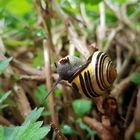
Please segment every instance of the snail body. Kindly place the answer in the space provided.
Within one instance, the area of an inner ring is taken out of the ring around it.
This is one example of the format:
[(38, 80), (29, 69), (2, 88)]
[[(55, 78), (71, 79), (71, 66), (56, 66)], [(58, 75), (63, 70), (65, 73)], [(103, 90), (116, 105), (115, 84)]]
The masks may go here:
[(68, 81), (72, 86), (75, 92), (82, 94), (89, 98), (94, 98), (102, 95), (108, 93), (108, 91), (111, 87), (117, 75), (116, 69), (113, 64), (112, 60), (104, 53), (100, 51), (95, 51), (89, 58), (85, 63), (81, 61), (81, 59), (77, 57), (73, 56), (67, 56), (63, 58), (60, 59), (57, 64), (57, 73), (59, 74), (59, 78), (58, 79), (53, 86), (46, 97), (46, 99), (55, 88), (59, 81), (64, 80)]
[(78, 75), (74, 76), (73, 74), (73, 77), (71, 81), (73, 88), (77, 90), (77, 92), (78, 92), (85, 95), (90, 98), (95, 97), (97, 97), (107, 93), (108, 90), (111, 86), (117, 75), (116, 70), (112, 63), (111, 59), (104, 53), (99, 51), (98, 51), (93, 54), (89, 63), (86, 67), (81, 70), (82, 71), (76, 74)]
[[(74, 90), (75, 91), (84, 95), (89, 98), (101, 96), (101, 95), (106, 94), (109, 89), (114, 81), (117, 75), (116, 69), (115, 68), (113, 64), (111, 59), (104, 53), (100, 51), (97, 51), (93, 53), (85, 64), (81, 62), (79, 58), (76, 58), (76, 61), (74, 62), (71, 61), (70, 56), (63, 58), (59, 61), (59, 63), (57, 71), (59, 75), (61, 80), (66, 80), (70, 83), (71, 83)], [(67, 65), (68, 67), (65, 68), (61, 68)], [(63, 72), (64, 74), (64, 75), (62, 74)], [(78, 60), (78, 64), (77, 62)]]

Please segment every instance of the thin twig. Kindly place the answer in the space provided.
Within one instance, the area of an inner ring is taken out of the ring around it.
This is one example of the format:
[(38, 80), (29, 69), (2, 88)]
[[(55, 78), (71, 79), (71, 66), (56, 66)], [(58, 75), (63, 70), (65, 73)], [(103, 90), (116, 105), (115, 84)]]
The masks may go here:
[(60, 140), (68, 140), (61, 132), (60, 130), (55, 123), (51, 122), (53, 123), (50, 124), (52, 128), (53, 128), (57, 136), (57, 139)]
[[(45, 67), (44, 69), (46, 78), (46, 86), (49, 92), (51, 90), (52, 86), (52, 80), (51, 73), (50, 58), (50, 45), (48, 41), (47, 40), (43, 40), (44, 51), (44, 55)], [(54, 96), (52, 93), (48, 98), (49, 102), (49, 105), (51, 113), (51, 118), (52, 122), (53, 122), (58, 125), (58, 115), (57, 115), (55, 103)]]
[(98, 134), (101, 139), (102, 140), (117, 140), (122, 138), (119, 136), (118, 129), (114, 126), (112, 126), (114, 127), (110, 126), (110, 122), (108, 116), (103, 116), (102, 119), (102, 123), (93, 118), (92, 118), (85, 116), (83, 119), (83, 121), (93, 129), (97, 131)]
[(103, 129), (103, 125), (95, 119), (93, 118), (91, 118), (87, 116), (86, 115), (83, 119), (83, 121), (91, 127), (91, 128), (96, 130), (99, 134), (102, 133)]
[(89, 52), (85, 45), (84, 46), (84, 42), (83, 44), (82, 42), (75, 31), (74, 30), (74, 29), (71, 23), (67, 23), (69, 24), (66, 24), (66, 26), (68, 30), (69, 34), (69, 38), (71, 42), (72, 43), (73, 43), (77, 50), (81, 53), (85, 60), (86, 59), (89, 57)]
[(118, 73), (121, 69), (122, 64), (121, 59), (121, 47), (122, 46), (118, 45), (116, 47), (116, 57), (117, 55), (116, 62), (116, 67)]
[(0, 115), (0, 123), (1, 125), (10, 126), (12, 125), (11, 122), (10, 123), (7, 119)]
[(103, 48), (103, 40), (105, 39), (106, 31), (106, 25), (105, 21), (106, 23), (105, 18), (105, 6), (103, 2), (102, 1), (99, 5), (100, 17), (100, 23), (98, 27), (97, 28), (97, 43), (100, 50), (104, 49)]
[(87, 28), (88, 26), (89, 28), (90, 24), (89, 20), (86, 14), (85, 3), (80, 3), (80, 13), (83, 20)]
[(115, 37), (118, 32), (122, 29), (122, 25), (117, 26), (114, 30), (113, 28), (112, 30), (108, 36), (106, 43), (103, 49), (104, 52), (107, 52), (109, 49), (110, 45), (112, 41)]
[(16, 59), (13, 59), (11, 62), (11, 66), (12, 66), (18, 69), (19, 71), (20, 69), (20, 72), (25, 74), (34, 75), (43, 76), (44, 75), (43, 70), (40, 70), (36, 68), (34, 68), (29, 65), (25, 64), (22, 62), (22, 63)]
[(111, 92), (111, 96), (115, 97), (117, 99), (123, 94), (125, 90), (129, 88), (132, 83), (131, 84), (130, 77), (125, 77), (127, 78), (123, 79), (120, 83), (116, 84), (112, 91)]
[(4, 55), (6, 52), (6, 51), (1, 35), (0, 38), (0, 53), (1, 51)]
[(125, 135), (125, 140), (131, 140), (135, 132), (140, 129), (140, 110), (139, 112), (140, 106), (140, 88), (139, 86), (137, 97), (137, 102), (135, 111), (133, 120), (132, 121), (130, 125), (127, 129)]
[(52, 5), (54, 10), (59, 17), (64, 23), (66, 26), (68, 32), (69, 38), (72, 44), (74, 44), (75, 48), (81, 53), (84, 59), (87, 59), (88, 58), (90, 53), (89, 52), (86, 46), (80, 39), (78, 35), (74, 30), (73, 24), (71, 22), (68, 16), (69, 15), (66, 15), (57, 3), (53, 0), (52, 1)]
[(45, 77), (44, 76), (34, 75), (22, 75), (21, 74), (20, 79), (32, 80), (37, 81), (42, 81), (40, 82), (45, 81)]
[[(41, 4), (40, 0), (33, 0), (33, 3), (35, 7), (37, 10), (37, 12), (42, 21), (46, 34), (50, 43), (50, 48), (53, 54), (55, 52), (52, 38), (51, 27), (50, 28), (51, 24), (50, 25), (51, 22), (49, 10), (52, 10), (48, 8), (50, 7), (47, 7), (48, 5), (48, 3), (46, 3), (46, 6), (48, 9), (43, 9)], [(46, 12), (47, 11), (49, 12)]]
[(135, 53), (135, 51), (127, 41), (125, 37), (120, 37), (122, 38), (118, 37), (120, 38), (116, 37), (117, 42), (122, 46), (126, 48), (128, 51), (127, 57), (126, 58), (128, 59), (125, 59), (121, 67), (120, 71), (118, 71), (118, 75), (116, 80), (115, 83), (117, 83), (122, 77), (124, 73), (125, 73), (128, 66), (130, 62), (130, 61), (134, 55)]
[(31, 108), (28, 100), (25, 94), (23, 89), (20, 85), (16, 84), (14, 86), (15, 95), (14, 93), (15, 97), (15, 99), (17, 103), (17, 107), (22, 117), (25, 119), (30, 112), (31, 112)]
[(140, 34), (140, 30), (135, 28), (134, 28), (133, 24), (129, 18), (128, 18), (127, 14), (126, 10), (127, 12), (127, 5), (132, 5), (137, 4), (138, 1), (137, 0), (132, 2), (132, 1), (129, 2), (125, 4), (120, 7), (114, 4), (109, 0), (104, 0), (104, 2), (107, 6), (116, 16), (120, 21), (122, 23), (127, 26), (134, 32), (137, 34)]
[(124, 127), (126, 128), (128, 125), (129, 117), (131, 116), (133, 104), (134, 104), (136, 95), (136, 91), (135, 93), (133, 93), (131, 100), (128, 107), (125, 119)]

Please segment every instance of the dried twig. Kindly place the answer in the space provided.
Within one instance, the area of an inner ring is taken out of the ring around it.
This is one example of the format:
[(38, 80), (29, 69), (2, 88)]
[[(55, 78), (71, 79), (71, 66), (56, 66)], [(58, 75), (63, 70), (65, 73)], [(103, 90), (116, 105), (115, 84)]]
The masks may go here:
[(91, 118), (87, 116), (86, 115), (83, 119), (83, 121), (91, 127), (91, 128), (96, 130), (99, 134), (102, 133), (103, 129), (103, 125), (95, 119), (93, 118)]
[(135, 51), (127, 41), (125, 37), (118, 37), (120, 38), (116, 37), (117, 42), (122, 46), (126, 48), (128, 50), (127, 59), (125, 59), (121, 67), (120, 71), (118, 71), (118, 75), (116, 81), (115, 80), (116, 83), (121, 79), (123, 75), (126, 71), (127, 68), (129, 64), (131, 59), (132, 59), (135, 53)]
[(17, 103), (17, 106), (18, 110), (23, 118), (25, 119), (30, 112), (31, 112), (31, 108), (28, 100), (25, 94), (23, 89), (20, 85), (16, 84), (14, 86), (15, 95), (14, 93), (15, 97), (15, 99)]
[(4, 55), (6, 52), (6, 50), (1, 36), (0, 38), (0, 53), (1, 51)]
[(66, 24), (66, 26), (68, 30), (69, 34), (69, 38), (72, 43), (73, 43), (77, 50), (81, 53), (85, 60), (86, 59), (89, 57), (89, 52), (85, 45), (84, 46), (84, 42), (83, 44), (82, 42), (79, 38), (76, 32), (75, 32), (73, 27), (71, 23), (69, 22), (70, 23)]
[(80, 39), (78, 35), (74, 30), (74, 28), (68, 16), (68, 15), (65, 14), (57, 3), (53, 0), (52, 1), (52, 5), (55, 12), (56, 10), (56, 12), (60, 19), (62, 19), (62, 20), (66, 26), (67, 30), (69, 34), (69, 38), (72, 43), (73, 45), (74, 43), (75, 48), (82, 54), (83, 58), (87, 59), (89, 56), (89, 52), (86, 46), (85, 45)]
[(88, 18), (86, 14), (85, 4), (84, 3), (80, 3), (80, 12), (82, 19), (84, 22), (86, 26), (86, 27), (90, 26), (90, 23)]
[(139, 112), (140, 106), (140, 88), (139, 86), (137, 97), (137, 102), (135, 111), (133, 120), (132, 121), (130, 125), (127, 129), (125, 135), (125, 140), (131, 140), (133, 137), (135, 132), (140, 129), (140, 110)]
[(103, 49), (104, 52), (107, 52), (109, 49), (111, 43), (115, 37), (117, 33), (121, 30), (123, 26), (121, 24), (119, 25), (115, 28), (113, 28), (108, 36), (107, 41)]
[[(46, 34), (48, 37), (48, 38), (50, 45), (50, 49), (52, 52), (52, 54), (55, 52), (52, 38), (51, 27), (50, 28), (51, 24), (50, 25), (51, 22), (50, 15), (52, 11), (49, 10), (51, 10), (48, 3), (46, 1), (46, 8), (44, 9), (41, 4), (40, 0), (33, 0), (33, 3), (35, 7), (37, 10), (38, 16), (40, 17), (43, 24), (44, 28), (46, 32)], [(56, 56), (54, 55), (53, 55), (54, 57)]]
[(115, 126), (113, 127), (110, 126), (109, 119), (107, 116), (103, 116), (102, 121), (102, 123), (98, 122), (96, 119), (85, 116), (83, 119), (83, 121), (87, 124), (92, 128), (97, 131), (98, 134), (102, 140), (118, 140), (119, 135), (118, 130)]
[(32, 75), (36, 75), (43, 76), (44, 75), (43, 70), (40, 70), (36, 68), (34, 68), (28, 65), (23, 63), (22, 61), (22, 63), (19, 61), (15, 59), (14, 58), (11, 62), (11, 66), (15, 67), (19, 70), (20, 70), (21, 73)]
[(51, 122), (53, 123), (50, 124), (52, 128), (53, 128), (57, 136), (57, 139), (60, 140), (68, 140), (61, 132), (60, 130), (55, 123)]
[(123, 79), (120, 83), (116, 84), (112, 91), (111, 92), (111, 96), (115, 97), (117, 99), (123, 94), (125, 90), (129, 88), (132, 83), (131, 84), (130, 77), (125, 77), (127, 78)]
[[(48, 90), (49, 91), (52, 87), (52, 80), (51, 73), (50, 58), (50, 45), (48, 41), (46, 40), (43, 41), (44, 51), (45, 66), (44, 72), (45, 70), (46, 82), (46, 86)], [(58, 125), (58, 116), (56, 110), (54, 96), (52, 93), (48, 98), (49, 102), (49, 105), (51, 113), (51, 119), (54, 123)]]
[(20, 78), (23, 79), (29, 80), (40, 81), (40, 82), (45, 81), (45, 77), (44, 76), (34, 75), (21, 75)]
[(7, 119), (0, 115), (0, 124), (7, 126), (13, 125), (11, 123), (11, 121), (10, 123)]
[(103, 2), (102, 1), (99, 5), (100, 17), (100, 23), (98, 27), (97, 28), (97, 44), (101, 51), (103, 48), (103, 42), (105, 38), (106, 32), (105, 17), (105, 6)]
[(116, 57), (117, 55), (116, 62), (116, 68), (118, 72), (121, 70), (122, 63), (121, 58), (121, 49), (120, 45), (117, 45), (116, 48)]
[(137, 0), (131, 1), (129, 1), (129, 2), (125, 4), (120, 7), (114, 4), (109, 0), (104, 0), (104, 1), (107, 6), (116, 16), (120, 21), (122, 23), (128, 27), (134, 32), (137, 34), (140, 34), (140, 30), (135, 28), (134, 28), (133, 24), (129, 18), (128, 18), (127, 14), (126, 10), (127, 12), (127, 7), (128, 5), (132, 5), (137, 4), (138, 1)]

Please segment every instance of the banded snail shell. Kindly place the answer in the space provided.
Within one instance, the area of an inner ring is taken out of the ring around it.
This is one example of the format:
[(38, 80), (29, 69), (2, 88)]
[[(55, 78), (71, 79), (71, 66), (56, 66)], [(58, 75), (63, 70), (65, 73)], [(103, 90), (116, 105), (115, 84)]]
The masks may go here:
[(75, 73), (69, 81), (72, 85), (75, 90), (80, 93), (85, 95), (90, 98), (99, 96), (104, 94), (108, 92), (107, 91), (111, 86), (117, 75), (116, 69), (115, 68), (110, 58), (104, 53), (100, 51), (96, 51), (91, 57), (91, 59), (87, 66), (84, 67)]

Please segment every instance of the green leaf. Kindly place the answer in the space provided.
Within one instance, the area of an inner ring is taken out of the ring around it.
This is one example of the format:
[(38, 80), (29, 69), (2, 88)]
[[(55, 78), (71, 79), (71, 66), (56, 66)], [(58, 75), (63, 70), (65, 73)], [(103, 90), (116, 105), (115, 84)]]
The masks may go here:
[(37, 53), (35, 59), (33, 61), (33, 66), (35, 67), (39, 66), (43, 66), (44, 62), (44, 59), (42, 50), (41, 50), (37, 51)]
[(66, 135), (71, 135), (78, 134), (72, 127), (66, 124), (62, 124), (61, 127), (61, 132)]
[(72, 106), (74, 110), (74, 111), (78, 117), (83, 117), (84, 114), (89, 112), (92, 106), (92, 105), (91, 101), (84, 99), (79, 99), (74, 101), (73, 100)]
[(42, 138), (49, 132), (47, 127), (47, 130), (46, 127), (42, 128), (40, 128), (43, 122), (41, 121), (42, 122), (37, 122), (27, 125), (25, 125), (19, 128), (19, 133), (16, 134), (15, 140), (26, 140), (24, 139), (28, 140), (32, 140), (30, 139), (37, 140), (38, 140)]
[(133, 73), (130, 78), (131, 82), (135, 83), (136, 84), (140, 84), (140, 73)]
[[(39, 85), (35, 92), (35, 96), (36, 96), (40, 104), (44, 101), (44, 99), (46, 96), (48, 92), (47, 91), (45, 84), (40, 84), (42, 85)], [(47, 101), (44, 102), (47, 103)]]
[(26, 119), (24, 123), (23, 122), (22, 126), (12, 127), (6, 127), (4, 128), (5, 136), (5, 140), (32, 140), (30, 139), (37, 140), (41, 140), (46, 135), (47, 135), (51, 128), (50, 125), (42, 127), (41, 127), (43, 123), (43, 121), (34, 122), (41, 116), (41, 114), (43, 110), (43, 108), (38, 108), (40, 109), (35, 108), (29, 115)]
[(110, 0), (113, 2), (111, 3), (120, 4), (124, 4), (129, 1), (127, 0)]
[[(37, 130), (35, 130), (32, 134), (33, 135), (32, 138), (34, 140), (40, 140), (44, 138), (49, 132), (51, 129), (51, 127), (49, 126), (44, 126), (46, 127), (42, 127)], [(29, 140), (31, 140), (30, 138)], [(37, 134), (36, 132), (37, 131)], [(23, 140), (24, 140), (24, 139), (23, 138)]]
[(0, 7), (4, 7), (8, 5), (7, 4), (10, 2), (7, 0), (8, 1), (1, 0), (0, 3)]
[(54, 93), (55, 91), (55, 96), (59, 97), (60, 95), (61, 97), (62, 91), (60, 88), (55, 88)]
[(99, 4), (102, 0), (85, 0), (87, 1), (83, 0), (82, 0), (86, 5), (87, 3), (91, 5), (95, 5)]
[(40, 29), (36, 29), (34, 33), (32, 33), (39, 37), (43, 39), (44, 38), (46, 37), (45, 30), (42, 28), (38, 28)]
[(1, 125), (0, 128), (0, 140), (4, 140), (4, 129)]
[(30, 13), (31, 12), (33, 7), (32, 8), (32, 4), (31, 1), (27, 0), (21, 0), (23, 1), (16, 0), (13, 0), (9, 1), (9, 2), (6, 6), (9, 11), (10, 12), (11, 12), (20, 16), (22, 16), (26, 14), (26, 13)]
[(18, 129), (20, 127), (4, 127), (4, 140), (14, 140), (13, 133), (16, 129), (18, 132)]
[(0, 62), (0, 76), (5, 69), (6, 69), (12, 59), (12, 57), (8, 58), (7, 58), (1, 61)]
[(7, 97), (13, 92), (9, 91), (5, 93), (0, 99), (0, 103), (1, 105), (3, 101), (7, 99)]
[(140, 140), (140, 132), (136, 132), (135, 134), (135, 138), (136, 140)]
[(29, 140), (33, 139), (34, 140), (42, 140), (40, 139), (44, 138), (45, 135), (47, 135), (51, 128), (50, 125), (43, 127), (41, 127), (41, 126), (43, 122), (41, 120), (40, 122), (30, 123), (29, 123), (25, 125), (14, 127), (5, 127), (5, 140)]
[(29, 45), (33, 45), (33, 44), (32, 40), (27, 40), (29, 39), (23, 40), (19, 40), (7, 39), (5, 42), (6, 46), (7, 44), (9, 48), (9, 46), (15, 48), (13, 47), (17, 47), (25, 45), (25, 46)]
[(38, 109), (36, 108), (28, 115), (23, 124), (23, 125), (29, 122), (32, 123), (36, 121), (41, 115), (44, 109), (43, 107), (42, 107)]
[(26, 122), (26, 125), (20, 126), (15, 127), (15, 128), (12, 134), (11, 135), (11, 140), (20, 140), (20, 138), (24, 133), (26, 130), (26, 128), (27, 130), (30, 125), (30, 123), (27, 124)]

